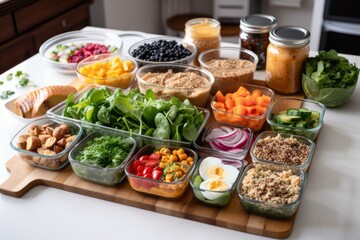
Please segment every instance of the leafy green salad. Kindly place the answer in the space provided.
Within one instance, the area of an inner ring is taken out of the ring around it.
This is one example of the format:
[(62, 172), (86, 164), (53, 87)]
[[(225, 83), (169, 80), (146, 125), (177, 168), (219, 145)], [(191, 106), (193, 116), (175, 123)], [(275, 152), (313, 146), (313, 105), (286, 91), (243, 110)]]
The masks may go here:
[(187, 100), (181, 101), (174, 96), (171, 100), (155, 99), (155, 93), (151, 90), (147, 90), (145, 94), (133, 89), (126, 92), (121, 89), (117, 89), (114, 91), (104, 86), (99, 88), (93, 88), (83, 93), (78, 100), (75, 100), (74, 95), (69, 95), (67, 99), (63, 115), (67, 117), (123, 130), (130, 132), (162, 139), (171, 139), (179, 141), (192, 141), (196, 139), (200, 128), (205, 118), (202, 112), (194, 106)]
[(122, 137), (108, 136), (101, 136), (95, 138), (88, 142), (86, 147), (82, 150), (76, 158), (79, 162), (100, 167), (107, 168), (114, 168), (120, 165), (123, 161), (128, 155), (130, 151), (134, 144), (129, 138)]
[(302, 80), (303, 89), (306, 97), (322, 103), (328, 107), (333, 107), (341, 105), (349, 99), (355, 88), (359, 75), (360, 69), (354, 64), (349, 63), (347, 59), (341, 56), (334, 50), (327, 51), (321, 50), (317, 56), (308, 58), (305, 64)]

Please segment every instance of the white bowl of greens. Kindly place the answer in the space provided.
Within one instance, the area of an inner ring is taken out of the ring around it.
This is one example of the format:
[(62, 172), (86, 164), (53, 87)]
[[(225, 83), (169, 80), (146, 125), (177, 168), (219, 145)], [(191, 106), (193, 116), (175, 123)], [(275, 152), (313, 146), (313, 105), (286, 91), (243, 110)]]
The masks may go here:
[(360, 68), (356, 67), (356, 65), (349, 62), (345, 57), (339, 56), (335, 50), (326, 51), (322, 50), (317, 56), (308, 58), (306, 62), (302, 78), (302, 82), (303, 90), (307, 98), (323, 103), (327, 107), (336, 107), (345, 103), (351, 96), (355, 89), (358, 80)]

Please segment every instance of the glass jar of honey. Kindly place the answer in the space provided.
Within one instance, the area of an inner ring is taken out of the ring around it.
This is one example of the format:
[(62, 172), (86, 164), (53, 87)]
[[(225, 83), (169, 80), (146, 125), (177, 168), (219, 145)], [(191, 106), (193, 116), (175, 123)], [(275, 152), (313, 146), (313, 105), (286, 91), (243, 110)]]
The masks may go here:
[(254, 14), (241, 18), (240, 23), (240, 33), (239, 35), (240, 39), (239, 43), (241, 48), (247, 49), (253, 52), (258, 56), (259, 60), (257, 66), (257, 70), (261, 70), (265, 69), (266, 63), (266, 53), (269, 42), (269, 34), (270, 30), (274, 28), (277, 24), (277, 20), (273, 16), (262, 14)]
[(302, 72), (306, 59), (308, 58), (309, 52), (310, 32), (305, 28), (294, 26), (282, 26), (271, 29), (269, 37), (270, 43), (267, 48), (266, 67), (266, 85), (278, 93), (287, 95), (296, 93), (301, 90), (301, 84)]
[(194, 59), (194, 65), (199, 66), (198, 58), (199, 54), (205, 50), (209, 49), (220, 48), (221, 38), (220, 31), (221, 27), (220, 22), (214, 19), (208, 18), (196, 18), (190, 20), (186, 22), (185, 27), (185, 31), (184, 42), (190, 42), (194, 44), (197, 48), (197, 53)]

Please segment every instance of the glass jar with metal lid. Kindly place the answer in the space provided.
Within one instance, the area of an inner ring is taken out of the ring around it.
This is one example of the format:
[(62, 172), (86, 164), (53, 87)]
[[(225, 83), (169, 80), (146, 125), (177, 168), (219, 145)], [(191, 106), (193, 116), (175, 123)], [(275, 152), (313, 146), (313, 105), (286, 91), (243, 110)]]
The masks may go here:
[(267, 48), (266, 69), (266, 83), (268, 87), (281, 94), (294, 94), (301, 90), (301, 79), (303, 67), (306, 60), (308, 58), (309, 52), (310, 32), (305, 28), (294, 26), (280, 26), (271, 30), (269, 37), (270, 43)]
[(199, 54), (205, 50), (219, 48), (221, 41), (221, 37), (220, 32), (221, 26), (220, 22), (215, 19), (207, 18), (196, 18), (190, 20), (186, 22), (185, 27), (185, 31), (184, 42), (190, 42), (195, 45), (197, 49), (197, 53), (194, 59), (194, 65), (199, 66), (198, 58)]
[(240, 47), (247, 49), (254, 52), (258, 56), (259, 60), (257, 67), (258, 70), (265, 69), (266, 63), (266, 53), (269, 42), (269, 34), (270, 30), (274, 28), (277, 24), (277, 20), (273, 16), (262, 14), (253, 14), (248, 16), (241, 18), (240, 23)]

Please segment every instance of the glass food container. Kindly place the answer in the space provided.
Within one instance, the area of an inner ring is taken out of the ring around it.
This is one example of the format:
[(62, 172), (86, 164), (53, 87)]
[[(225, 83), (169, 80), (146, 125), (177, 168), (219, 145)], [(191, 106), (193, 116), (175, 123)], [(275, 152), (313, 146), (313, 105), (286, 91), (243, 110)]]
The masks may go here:
[(269, 42), (269, 34), (270, 30), (274, 28), (277, 24), (277, 20), (273, 16), (262, 14), (253, 14), (240, 19), (240, 39), (239, 43), (241, 48), (244, 48), (252, 51), (258, 56), (259, 60), (257, 67), (257, 70), (261, 70), (265, 69), (266, 63), (266, 53)]
[(270, 44), (268, 45), (266, 59), (266, 85), (278, 93), (287, 95), (296, 93), (301, 90), (301, 81), (303, 66), (308, 56), (309, 52), (310, 32), (305, 28), (294, 26), (280, 26), (271, 30), (269, 36)]
[(220, 47), (221, 39), (220, 31), (221, 25), (220, 27), (220, 22), (214, 19), (208, 18), (196, 18), (190, 20), (186, 22), (185, 27), (185, 31), (184, 42), (189, 42), (195, 45), (197, 49), (197, 53), (194, 59), (194, 65), (199, 66), (198, 59), (199, 54), (203, 51), (209, 49), (218, 48)]

